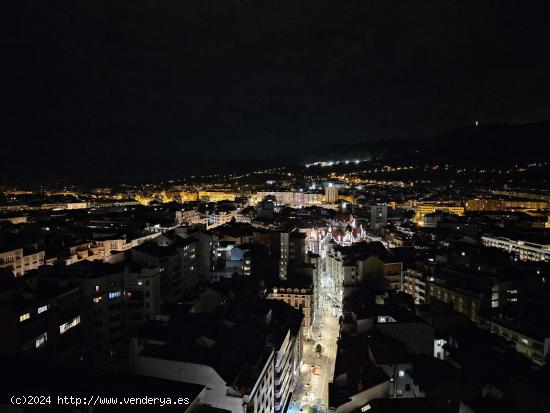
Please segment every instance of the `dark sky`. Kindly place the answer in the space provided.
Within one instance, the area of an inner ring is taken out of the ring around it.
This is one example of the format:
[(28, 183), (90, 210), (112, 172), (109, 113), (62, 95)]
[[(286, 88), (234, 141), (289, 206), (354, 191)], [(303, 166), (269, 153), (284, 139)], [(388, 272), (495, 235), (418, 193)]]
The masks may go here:
[(63, 179), (150, 180), (216, 166), (218, 159), (252, 159), (278, 154), (303, 151), (337, 141), (361, 141), (376, 138), (431, 136), (478, 119), (485, 123), (521, 123), (550, 119), (550, 30), (548, 1), (421, 0), (417, 1), (361, 0), (265, 0), (81, 1), (67, 0), (39, 2), (16, 1), (4, 6), (2, 48), (3, 139), (0, 181), (55, 178)]

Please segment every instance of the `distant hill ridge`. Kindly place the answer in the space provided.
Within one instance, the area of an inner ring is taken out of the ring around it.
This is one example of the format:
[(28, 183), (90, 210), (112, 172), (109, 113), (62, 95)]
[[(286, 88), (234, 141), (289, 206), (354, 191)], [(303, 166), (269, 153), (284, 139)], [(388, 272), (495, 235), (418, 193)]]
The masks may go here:
[(427, 138), (370, 140), (365, 142), (324, 145), (313, 151), (252, 161), (229, 162), (229, 167), (234, 166), (239, 168), (270, 167), (293, 164), (303, 164), (318, 161), (353, 159), (364, 159), (410, 163), (437, 162), (469, 166), (507, 165), (532, 161), (547, 161), (550, 157), (550, 120), (538, 123), (518, 125), (485, 125), (462, 127), (451, 130), (435, 137)]

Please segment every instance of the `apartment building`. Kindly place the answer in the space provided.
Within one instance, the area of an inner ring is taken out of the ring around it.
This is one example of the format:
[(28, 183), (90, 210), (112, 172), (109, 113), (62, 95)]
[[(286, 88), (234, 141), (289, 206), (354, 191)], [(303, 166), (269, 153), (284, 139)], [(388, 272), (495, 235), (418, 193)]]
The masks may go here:
[(81, 354), (80, 339), (81, 316), (80, 309), (80, 291), (78, 285), (62, 283), (41, 278), (35, 270), (23, 276), (15, 278), (9, 270), (0, 270), (0, 282), (3, 287), (0, 293), (0, 328), (2, 335), (0, 342), (0, 355), (11, 357), (25, 356), (57, 362), (74, 361), (78, 360)]
[(261, 202), (265, 197), (269, 196), (275, 198), (277, 206), (286, 205), (293, 207), (299, 207), (311, 205), (320, 205), (323, 201), (323, 194), (317, 193), (294, 191), (258, 191), (254, 197), (255, 203)]
[[(178, 318), (179, 330), (186, 333), (173, 335), (170, 339), (152, 323), (144, 326), (134, 334), (132, 347), (133, 359), (130, 363), (135, 374), (203, 385), (207, 388), (202, 402), (215, 408), (237, 413), (275, 413), (275, 352), (273, 346), (266, 344), (264, 332), (258, 326), (269, 324), (270, 311), (263, 319), (234, 320), (205, 313), (191, 314)], [(250, 331), (260, 331), (260, 334), (251, 335)]]
[(126, 282), (124, 271), (124, 264), (111, 264), (96, 262), (82, 261), (69, 267), (64, 271), (51, 269), (43, 276), (67, 280), (80, 285), (82, 311), (81, 315), (82, 331), (82, 339), (86, 345), (83, 349), (85, 359), (101, 365), (116, 363), (122, 360), (127, 351), (127, 336), (128, 328), (126, 314), (127, 301)]
[(466, 211), (500, 211), (524, 209), (531, 209), (536, 210), (548, 208), (549, 203), (547, 201), (539, 200), (517, 199), (498, 199), (476, 198), (467, 200), (466, 205)]
[(344, 295), (347, 296), (357, 289), (360, 283), (364, 281), (372, 282), (376, 282), (376, 285), (371, 285), (372, 288), (402, 290), (402, 262), (398, 260), (392, 252), (384, 247), (380, 242), (360, 242), (349, 246), (339, 246), (332, 243), (328, 245), (326, 263), (328, 272), (338, 284), (344, 287)]
[(192, 237), (183, 238), (173, 233), (163, 235), (132, 249), (132, 262), (139, 265), (152, 269), (158, 269), (162, 273), (160, 289), (161, 289), (161, 302), (166, 303), (171, 303), (176, 302), (184, 293), (197, 285), (199, 277), (199, 265), (198, 242), (196, 238)]
[(302, 311), (304, 318), (304, 328), (303, 332), (306, 337), (311, 337), (311, 329), (315, 314), (315, 304), (314, 293), (312, 281), (309, 277), (301, 277), (297, 275), (288, 280), (281, 280), (268, 294), (267, 299), (272, 300), (279, 300), (284, 302), (293, 307)]
[(482, 236), (482, 244), (485, 246), (501, 249), (509, 253), (517, 255), (518, 258), (523, 261), (539, 261), (550, 262), (550, 245), (546, 244), (540, 244), (524, 241), (511, 239), (502, 237)]
[(510, 303), (516, 303), (518, 291), (514, 283), (505, 278), (475, 270), (465, 268), (458, 270), (448, 268), (440, 271), (430, 278), (428, 287), (430, 300), (434, 298), (447, 304), (451, 304), (455, 311), (465, 315), (478, 325), (483, 318), (487, 317), (491, 310), (500, 308)]
[(287, 279), (288, 266), (290, 259), (290, 255), (289, 251), (290, 245), (288, 232), (276, 232), (271, 234), (272, 238), (271, 245), (272, 251), (272, 255), (278, 259), (278, 274), (281, 279)]
[(413, 369), (413, 365), (411, 357), (401, 342), (383, 334), (373, 334), (369, 340), (368, 349), (369, 358), (375, 366), (379, 368), (390, 378), (389, 393), (389, 398), (409, 398), (424, 397), (424, 395), (415, 384), (411, 374)]
[(45, 250), (37, 244), (33, 244), (28, 246), (19, 248), (7, 248), (0, 252), (0, 268), (6, 268), (11, 270), (15, 276), (21, 276), (25, 273), (45, 265)]
[(437, 212), (443, 212), (459, 216), (463, 216), (465, 210), (463, 206), (444, 204), (418, 204), (415, 208), (415, 215), (413, 221), (421, 225), (424, 221), (425, 215), (430, 214)]
[(294, 231), (290, 233), (289, 238), (289, 261), (296, 262), (300, 263), (305, 261), (306, 255), (306, 241), (307, 235), (301, 232)]
[(429, 285), (424, 274), (414, 270), (408, 269), (403, 272), (403, 291), (413, 297), (415, 304), (422, 304), (426, 303)]
[(332, 184), (330, 184), (325, 187), (325, 202), (329, 204), (332, 204), (337, 203), (338, 199), (338, 187), (332, 186)]
[(512, 342), (517, 352), (523, 355), (532, 361), (535, 365), (544, 366), (548, 360), (550, 352), (550, 333), (547, 329), (536, 326), (524, 321), (517, 321), (503, 317), (492, 317), (489, 321), (491, 333), (492, 332)]
[(160, 235), (160, 231), (155, 233), (148, 234), (129, 239), (124, 235), (117, 237), (112, 237), (98, 236), (95, 241), (95, 247), (97, 247), (97, 252), (87, 258), (90, 260), (95, 260), (100, 259), (104, 261), (109, 259), (112, 254), (116, 252), (122, 252), (127, 251), (142, 244), (143, 243)]
[(198, 191), (198, 198), (205, 201), (210, 202), (231, 201), (235, 201), (237, 194), (233, 192), (227, 191), (204, 190)]
[(376, 230), (386, 226), (387, 224), (387, 205), (381, 204), (377, 204), (375, 205), (371, 205), (364, 207), (370, 210), (370, 229)]
[(296, 310), (287, 304), (280, 301), (271, 300), (265, 303), (272, 313), (271, 321), (268, 327), (269, 335), (269, 342), (273, 345), (274, 349), (275, 379), (274, 383), (275, 405), (275, 412), (283, 412), (287, 411), (291, 396), (299, 379), (302, 362), (303, 346), (302, 330), (304, 323), (304, 319), (302, 313)]

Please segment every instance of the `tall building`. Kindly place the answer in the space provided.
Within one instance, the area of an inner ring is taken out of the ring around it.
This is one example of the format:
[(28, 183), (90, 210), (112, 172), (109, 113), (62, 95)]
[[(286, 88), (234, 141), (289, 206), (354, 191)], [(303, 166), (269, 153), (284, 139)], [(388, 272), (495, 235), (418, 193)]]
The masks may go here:
[(123, 361), (127, 348), (127, 336), (128, 328), (126, 316), (127, 298), (125, 287), (124, 265), (96, 262), (82, 261), (71, 266), (65, 271), (51, 272), (46, 275), (53, 278), (64, 279), (80, 284), (82, 312), (82, 319), (77, 321), (82, 321), (82, 334), (84, 358), (99, 365), (105, 365)]
[[(190, 227), (179, 227), (175, 229), (175, 237), (185, 239), (192, 237), (192, 242), (193, 246), (189, 245), (186, 250), (184, 245), (183, 250), (187, 255), (182, 258), (183, 262), (187, 262), (187, 267), (193, 272), (199, 270), (196, 274), (198, 279), (208, 279), (210, 271), (214, 271), (217, 259), (217, 252), (219, 245), (219, 237), (211, 231), (203, 231)], [(181, 244), (180, 240), (177, 244)], [(198, 258), (198, 261), (193, 261)]]
[(427, 299), (426, 295), (427, 291), (427, 286), (426, 277), (421, 273), (412, 269), (409, 269), (403, 272), (403, 291), (407, 294), (411, 295), (414, 299), (415, 304), (424, 304)]
[(371, 205), (367, 207), (370, 209), (370, 229), (379, 229), (387, 225), (387, 205), (378, 204), (376, 205)]
[(289, 240), (289, 257), (290, 261), (300, 263), (305, 261), (306, 255), (306, 239), (307, 237), (305, 233), (295, 231), (295, 232), (290, 233)]
[(303, 319), (301, 313), (283, 303), (260, 300), (227, 307), (223, 312), (209, 313), (201, 312), (180, 314), (169, 322), (151, 321), (135, 331), (132, 337), (130, 348), (130, 364), (133, 372), (140, 375), (162, 378), (207, 386), (202, 402), (213, 408), (236, 413), (273, 413), (286, 411), (299, 376), (303, 347), (301, 334)]
[(337, 203), (338, 199), (338, 188), (333, 186), (332, 184), (327, 184), (329, 185), (325, 187), (325, 202), (330, 204)]
[(284, 303), (276, 301), (270, 301), (268, 305), (271, 310), (273, 315), (270, 328), (270, 339), (275, 351), (274, 359), (275, 369), (275, 381), (274, 385), (275, 389), (275, 413), (287, 411), (291, 395), (294, 390), (300, 375), (300, 368), (302, 364), (303, 345), (302, 338), (303, 317), (300, 313)]
[(67, 267), (44, 267), (40, 270), (39, 277), (61, 283), (71, 282), (79, 286), (79, 302), (80, 312), (77, 317), (73, 317), (60, 328), (67, 330), (79, 324), (81, 329), (82, 351), (84, 360), (92, 362), (98, 366), (120, 367), (125, 364), (128, 348), (128, 333), (134, 327), (154, 318), (159, 314), (163, 297), (162, 292), (171, 287), (170, 278), (165, 278), (167, 271), (163, 266), (145, 266), (128, 262), (113, 264), (98, 262), (82, 261)]
[(278, 259), (278, 274), (281, 279), (286, 279), (287, 277), (288, 266), (290, 258), (289, 251), (289, 232), (277, 232), (272, 234), (272, 239), (271, 244), (272, 252), (273, 256)]
[(158, 268), (162, 269), (163, 286), (161, 293), (163, 302), (174, 302), (182, 296), (187, 291), (197, 285), (199, 270), (198, 243), (197, 238), (191, 237), (183, 238), (177, 235), (173, 233), (159, 236), (155, 239), (142, 244), (132, 249), (132, 261), (147, 268)]

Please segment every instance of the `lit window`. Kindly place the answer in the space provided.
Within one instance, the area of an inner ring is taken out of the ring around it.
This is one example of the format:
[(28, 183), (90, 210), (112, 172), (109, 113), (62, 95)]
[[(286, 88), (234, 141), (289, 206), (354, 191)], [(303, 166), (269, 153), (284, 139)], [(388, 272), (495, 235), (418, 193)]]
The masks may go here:
[(48, 310), (48, 305), (44, 305), (44, 306), (39, 307), (37, 312), (39, 313), (37, 314), (40, 314)]
[(405, 373), (404, 371), (400, 370), (399, 373), (399, 377), (404, 377)]
[(100, 287), (101, 286), (97, 285), (96, 284), (95, 289), (96, 292), (99, 291)]
[(114, 299), (119, 297), (121, 296), (121, 292), (119, 291), (115, 291), (117, 292), (111, 292), (108, 294), (108, 298), (110, 299)]
[(366, 405), (361, 408), (361, 412), (363, 413), (371, 409), (371, 405), (369, 404)]
[(26, 313), (20, 316), (20, 322), (22, 322), (30, 318), (30, 314), (28, 313)]
[(35, 347), (38, 348), (44, 345), (47, 341), (47, 333), (43, 333), (43, 334), (36, 338), (35, 343)]
[(80, 316), (77, 316), (72, 320), (68, 322), (61, 325), (60, 328), (60, 334), (63, 334), (72, 328), (80, 324)]

